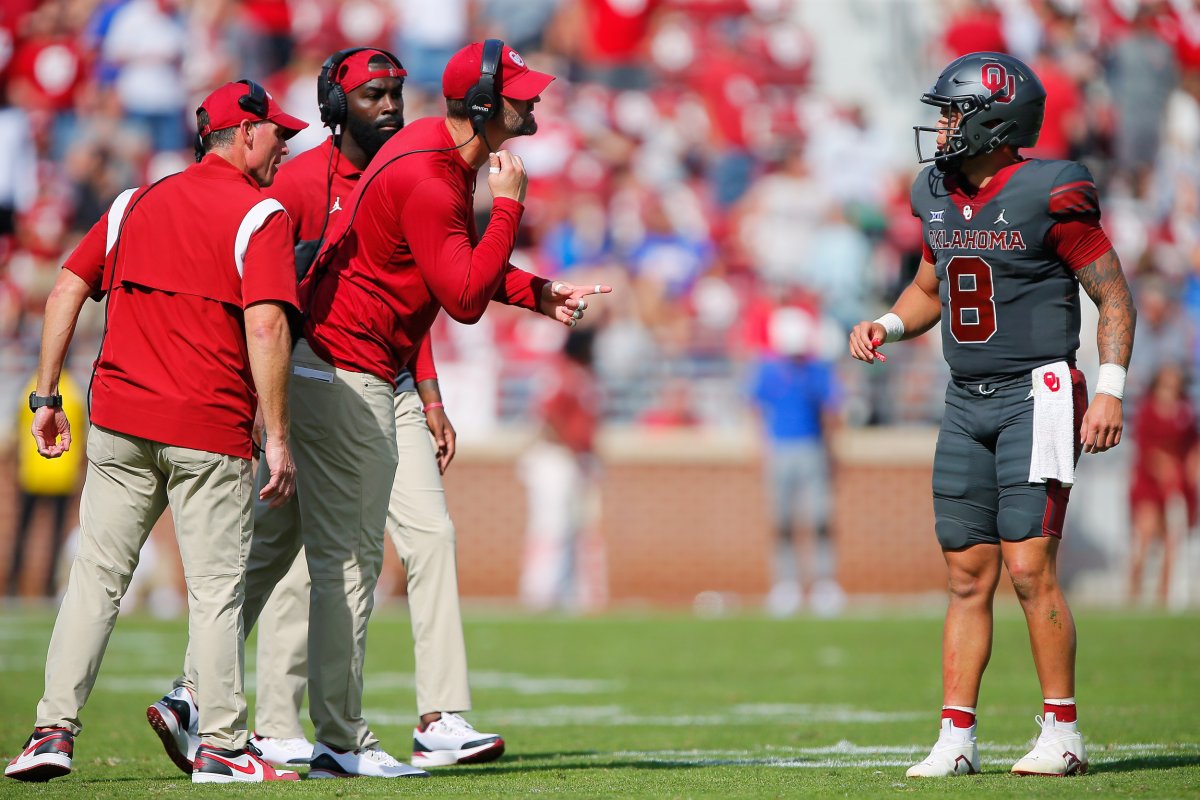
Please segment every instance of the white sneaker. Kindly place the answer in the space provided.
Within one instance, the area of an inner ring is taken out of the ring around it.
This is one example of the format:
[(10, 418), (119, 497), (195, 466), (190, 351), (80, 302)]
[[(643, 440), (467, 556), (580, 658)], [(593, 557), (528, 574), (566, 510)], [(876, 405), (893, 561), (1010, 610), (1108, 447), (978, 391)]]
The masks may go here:
[(977, 774), (980, 766), (975, 735), (976, 725), (966, 729), (954, 727), (951, 719), (943, 719), (938, 740), (925, 760), (909, 768), (906, 773), (908, 778), (927, 777), (942, 777)]
[(765, 607), (768, 615), (774, 618), (785, 618), (795, 615), (801, 610), (803, 603), (803, 595), (799, 584), (794, 581), (779, 581), (773, 585), (765, 601)]
[(1082, 737), (1078, 730), (1077, 723), (1057, 723), (1054, 713), (1048, 713), (1044, 718), (1040, 715), (1034, 718), (1042, 728), (1032, 750), (1013, 765), (1011, 772), (1020, 775), (1066, 776), (1087, 774), (1088, 760)]
[(308, 775), (310, 779), (368, 777), (396, 778), (403, 777), (428, 777), (428, 773), (398, 761), (380, 748), (349, 751), (339, 751), (318, 741), (314, 747)]
[(418, 728), (413, 731), (413, 766), (428, 767), (448, 766), (458, 764), (475, 764), (493, 761), (503, 755), (505, 748), (504, 740), (498, 734), (482, 733), (475, 730), (471, 724), (458, 714), (443, 712), (440, 719), (428, 724), (423, 731)]
[(277, 769), (262, 759), (261, 754), (252, 744), (241, 750), (229, 750), (216, 748), (209, 745), (201, 745), (198, 749), (191, 777), (192, 783), (218, 783), (284, 781), (296, 781), (300, 780), (298, 772)]
[(254, 732), (250, 741), (262, 754), (264, 760), (276, 766), (284, 767), (298, 765), (304, 765), (310, 763), (313, 753), (314, 745), (304, 737), (294, 738), (283, 738), (263, 737)]
[(193, 764), (200, 742), (198, 730), (198, 709), (189, 690), (180, 685), (146, 709), (147, 720), (159, 737), (167, 754), (179, 769), (190, 776), (193, 771)]
[(844, 591), (836, 581), (831, 579), (825, 579), (817, 582), (812, 588), (810, 596), (810, 602), (813, 613), (818, 617), (827, 618), (839, 616), (845, 608), (846, 598)]

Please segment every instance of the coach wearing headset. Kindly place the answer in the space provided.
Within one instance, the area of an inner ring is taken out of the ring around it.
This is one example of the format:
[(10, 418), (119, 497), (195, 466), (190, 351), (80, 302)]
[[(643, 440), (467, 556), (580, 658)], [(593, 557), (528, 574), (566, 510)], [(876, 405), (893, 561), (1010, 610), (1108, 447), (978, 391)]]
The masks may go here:
[(193, 782), (295, 780), (297, 773), (276, 771), (247, 746), (241, 622), (245, 567), (252, 527), (251, 427), (257, 398), (271, 440), (265, 456), (272, 476), (258, 498), (283, 503), (293, 494), (295, 472), (289, 445), (286, 381), (291, 340), (285, 311), (296, 306), (291, 224), (282, 206), (259, 191), (273, 180), (288, 138), (307, 125), (282, 111), (261, 86), (249, 81), (226, 84), (209, 95), (197, 111), (199, 163), (150, 187), (123, 192), (67, 259), (46, 307), (32, 431), (42, 456), (57, 457), (71, 447), (70, 427), (57, 392), (62, 365), (83, 302), (107, 295), (106, 326), (91, 388), (91, 431), (87, 443), (88, 469), (81, 501), (82, 536), (47, 654), (45, 694), (38, 705), (35, 733), (4, 772), (22, 780), (45, 780), (71, 772), (74, 738), (143, 543), (166, 506), (171, 505), (189, 596), (189, 633), (195, 647), (201, 744), (191, 772)]
[[(573, 325), (587, 307), (583, 296), (609, 287), (580, 288), (539, 278), (510, 265), (527, 180), (520, 159), (496, 148), (509, 139), (537, 131), (532, 108), (553, 77), (529, 69), (519, 55), (496, 40), (464, 47), (448, 62), (443, 81), (448, 116), (419, 120), (392, 137), (371, 162), (345, 212), (332, 222), (325, 246), (299, 289), (309, 314), (292, 359), (291, 395), (305, 545), (312, 584), (309, 694), (317, 741), (309, 773), (364, 774), (359, 767), (379, 746), (362, 715), (362, 675), (367, 625), (383, 553), (383, 531), (397, 461), (393, 396), (395, 376), (411, 359), (440, 309), (460, 322), (477, 322), (491, 300), (519, 305)], [(490, 161), (488, 182), (494, 198), (491, 221), (481, 238), (475, 234), (472, 201), (477, 169)]]
[[(498, 735), (477, 732), (455, 712), (470, 710), (468, 675), (457, 589), (454, 528), (446, 508), (440, 473), (454, 456), (455, 433), (443, 409), (429, 349), (423, 345), (411, 370), (403, 370), (396, 383), (395, 410), (399, 465), (389, 507), (389, 531), (406, 570), (413, 627), (419, 723), (414, 732), (414, 763), (421, 767), (487, 762), (503, 754), (504, 742)], [(332, 54), (322, 66), (317, 91), (322, 120), (335, 133), (321, 145), (284, 163), (269, 193), (282, 203), (294, 223), (298, 273), (305, 274), (330, 221), (343, 212), (364, 169), (383, 144), (403, 126), (403, 66), (394, 55), (378, 49), (352, 48)], [(275, 508), (257, 503), (243, 617), (247, 632), (259, 621), (254, 744), (268, 761), (279, 766), (309, 763), (314, 745), (306, 740), (298, 716), (307, 684), (309, 581), (306, 560), (302, 554), (298, 504), (294, 501)], [(196, 746), (192, 700), (195, 683), (190, 657), (183, 678), (171, 693), (146, 710), (171, 759), (184, 768)], [(260, 463), (258, 483), (269, 480), (264, 464)]]

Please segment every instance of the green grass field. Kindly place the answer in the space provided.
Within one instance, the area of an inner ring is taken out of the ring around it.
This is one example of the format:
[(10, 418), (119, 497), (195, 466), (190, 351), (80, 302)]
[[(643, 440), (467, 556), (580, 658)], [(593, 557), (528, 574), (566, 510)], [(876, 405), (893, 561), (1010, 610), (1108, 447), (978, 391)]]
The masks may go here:
[[(1042, 710), (1022, 619), (1012, 608), (1003, 610), (998, 621), (994, 655), (984, 683), (979, 734), (984, 775), (921, 783), (904, 777), (905, 766), (924, 756), (935, 737), (940, 694), (939, 649), (940, 618), (936, 613), (779, 621), (744, 616), (705, 620), (676, 616), (570, 619), (472, 615), (467, 628), (476, 710), (469, 716), (479, 729), (503, 733), (509, 754), (493, 765), (437, 770), (431, 779), (396, 782), (366, 779), (249, 787), (194, 787), (166, 758), (144, 718), (144, 707), (168, 688), (185, 644), (185, 625), (132, 617), (120, 620), (77, 741), (74, 774), (48, 784), (33, 785), (0, 779), (0, 797), (66, 798), (299, 796), (480, 795), (675, 797), (893, 796), (902, 794), (1031, 797), (1076, 796), (1200, 797), (1200, 618), (1080, 612), (1080, 717), (1090, 750), (1091, 774), (1071, 779), (1016, 778), (1006, 772), (1037, 731), (1032, 717)], [(372, 620), (365, 704), (373, 728), (391, 753), (405, 759), (413, 722), (412, 657), (407, 617), (387, 610)], [(8, 759), (18, 750), (32, 723), (53, 616), (45, 612), (7, 612), (0, 620), (0, 752)]]

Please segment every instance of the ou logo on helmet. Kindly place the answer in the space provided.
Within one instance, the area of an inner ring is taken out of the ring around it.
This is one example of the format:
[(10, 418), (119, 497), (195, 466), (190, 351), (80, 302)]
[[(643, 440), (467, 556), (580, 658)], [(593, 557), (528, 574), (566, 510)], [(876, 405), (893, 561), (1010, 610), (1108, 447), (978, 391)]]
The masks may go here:
[(982, 70), (981, 83), (992, 95), (1001, 92), (995, 99), (1000, 103), (1009, 103), (1015, 98), (1016, 77), (1010, 74), (1002, 64), (992, 62), (983, 65)]

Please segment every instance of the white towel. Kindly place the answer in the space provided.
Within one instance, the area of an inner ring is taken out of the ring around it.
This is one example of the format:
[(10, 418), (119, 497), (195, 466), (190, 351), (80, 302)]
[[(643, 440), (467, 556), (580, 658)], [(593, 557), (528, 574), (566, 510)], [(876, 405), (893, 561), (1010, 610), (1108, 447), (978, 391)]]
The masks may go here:
[(1066, 361), (1060, 361), (1032, 370), (1033, 428), (1029, 481), (1033, 483), (1042, 483), (1055, 479), (1065, 486), (1073, 485), (1075, 477), (1075, 419), (1071, 371)]

